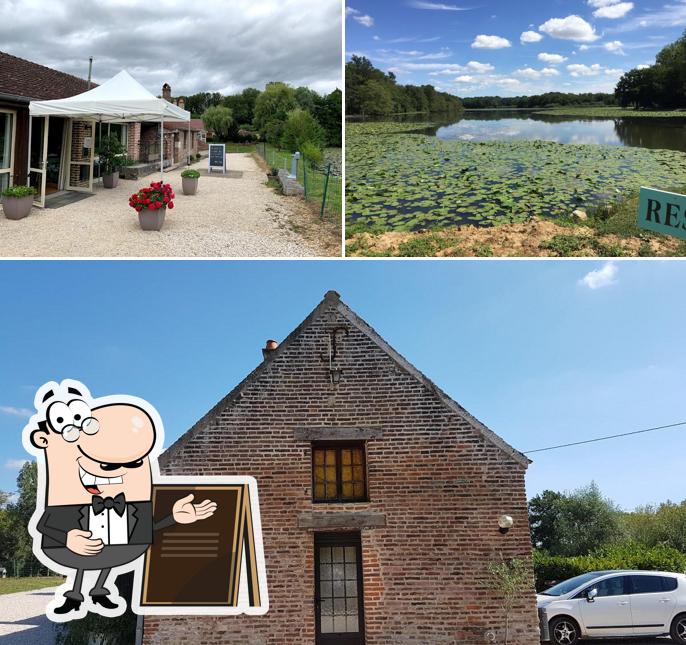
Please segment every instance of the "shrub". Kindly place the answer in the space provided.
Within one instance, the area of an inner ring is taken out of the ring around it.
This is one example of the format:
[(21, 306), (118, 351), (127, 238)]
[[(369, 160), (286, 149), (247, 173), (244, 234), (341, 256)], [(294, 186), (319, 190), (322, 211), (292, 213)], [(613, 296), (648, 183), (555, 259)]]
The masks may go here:
[(671, 547), (662, 545), (651, 547), (645, 547), (632, 541), (602, 547), (588, 555), (570, 557), (552, 556), (543, 551), (534, 551), (534, 565), (537, 591), (542, 590), (556, 583), (590, 571), (617, 569), (644, 570), (658, 570), (680, 572), (686, 571), (686, 555)]
[(103, 136), (98, 147), (97, 152), (102, 169), (104, 175), (112, 174), (122, 168), (133, 164), (132, 160), (127, 157), (127, 148), (123, 146), (116, 134)]
[(312, 115), (307, 111), (300, 109), (295, 109), (288, 113), (287, 120), (283, 127), (281, 138), (281, 147), (286, 150), (293, 152), (300, 150), (304, 144), (308, 143), (321, 149), (325, 141), (325, 134), (323, 129)]
[(2, 195), (6, 197), (15, 198), (22, 198), (35, 195), (36, 191), (34, 187), (21, 185), (17, 185), (6, 188), (2, 191)]
[(300, 150), (306, 161), (310, 163), (311, 166), (317, 166), (322, 164), (323, 160), (323, 155), (321, 149), (316, 145), (310, 142), (306, 142), (301, 146)]
[(185, 178), (199, 178), (200, 174), (198, 170), (194, 169), (186, 169), (181, 172), (181, 176)]

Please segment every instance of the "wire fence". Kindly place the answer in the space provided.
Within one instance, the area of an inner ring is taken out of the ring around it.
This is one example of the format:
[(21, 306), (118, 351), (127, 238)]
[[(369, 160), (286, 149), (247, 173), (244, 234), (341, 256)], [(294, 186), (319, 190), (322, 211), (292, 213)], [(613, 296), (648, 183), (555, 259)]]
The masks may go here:
[[(342, 178), (338, 169), (333, 163), (326, 162), (321, 165), (315, 164), (304, 156), (298, 161), (297, 172), (297, 181), (303, 186), (305, 199), (318, 205), (322, 219), (326, 215), (333, 218), (340, 218), (342, 214)], [(273, 147), (263, 141), (256, 146), (256, 151), (270, 167), (286, 170), (290, 172), (293, 154)]]
[(27, 560), (11, 559), (13, 560), (0, 561), (0, 578), (7, 577), (23, 577), (54, 576), (56, 574), (46, 567), (42, 565), (36, 560)]

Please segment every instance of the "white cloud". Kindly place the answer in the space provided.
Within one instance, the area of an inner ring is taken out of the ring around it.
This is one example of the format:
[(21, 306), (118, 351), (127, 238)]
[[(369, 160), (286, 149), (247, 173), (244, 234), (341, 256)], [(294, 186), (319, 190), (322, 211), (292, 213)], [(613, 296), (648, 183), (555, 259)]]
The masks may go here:
[(604, 70), (605, 75), (612, 76), (619, 76), (623, 74), (623, 70), (618, 68), (608, 68)]
[(593, 12), (594, 17), (599, 18), (617, 19), (624, 16), (633, 9), (634, 5), (632, 2), (623, 2), (602, 7)]
[(514, 73), (525, 78), (532, 79), (537, 79), (541, 77), (541, 72), (532, 68), (528, 67), (528, 68), (519, 69)]
[(346, 16), (355, 15), (361, 14), (360, 13), (360, 11), (353, 8), (349, 6), (346, 6), (345, 9)]
[(374, 20), (371, 16), (367, 15), (353, 15), (353, 19), (363, 26), (368, 28), (374, 26)]
[(465, 83), (469, 83), (474, 81), (474, 77), (467, 75), (463, 75), (453, 79), (456, 81), (454, 82)]
[(580, 42), (591, 42), (596, 40), (600, 37), (597, 36), (593, 27), (581, 17), (576, 15), (571, 15), (564, 18), (554, 18), (547, 21), (538, 27), (540, 31), (554, 38), (569, 40)]
[(580, 51), (586, 51), (591, 48), (588, 45), (582, 44), (579, 48)]
[(599, 8), (611, 5), (620, 2), (620, 0), (588, 0), (587, 4), (593, 8)]
[(594, 270), (585, 275), (579, 282), (590, 289), (593, 290), (610, 286), (617, 282), (618, 266), (612, 262), (606, 262), (601, 269)]
[(516, 79), (512, 78), (502, 78), (504, 79), (495, 80), (494, 83), (498, 85), (502, 85), (507, 87), (510, 86), (516, 86), (520, 85), (520, 81)]
[(5, 461), (4, 467), (7, 469), (16, 470), (21, 469), (24, 464), (29, 460), (26, 459), (9, 459)]
[(640, 70), (645, 69), (646, 69), (650, 68), (650, 65), (644, 64), (638, 64), (636, 68)]
[(559, 64), (567, 60), (567, 57), (557, 54), (552, 54), (543, 52), (538, 54), (538, 60), (550, 64)]
[(466, 66), (470, 70), (479, 73), (483, 73), (488, 72), (494, 70), (494, 66), (490, 64), (486, 63), (482, 63), (475, 61), (469, 61)]
[(545, 68), (541, 70), (541, 74), (545, 76), (558, 76), (560, 73), (557, 69), (553, 68)]
[(571, 75), (575, 77), (584, 76), (594, 76), (600, 73), (602, 67), (598, 64), (594, 64), (589, 66), (582, 64), (573, 64), (566, 66)]
[(534, 31), (526, 31), (521, 34), (520, 39), (521, 43), (533, 43), (541, 41), (544, 37), (542, 35)]
[(12, 416), (16, 416), (24, 418), (28, 418), (33, 414), (32, 410), (25, 408), (20, 408), (12, 406), (0, 406), (0, 413)]
[(604, 44), (603, 47), (606, 51), (613, 53), (620, 54), (624, 54), (623, 47), (623, 43), (617, 39), (616, 41), (612, 41)]
[(493, 35), (484, 35), (482, 34), (477, 36), (471, 46), (473, 48), (497, 49), (506, 48), (511, 46), (511, 42), (505, 38)]
[(464, 8), (453, 5), (450, 5), (442, 3), (438, 3), (421, 1), (418, 0), (409, 2), (408, 5), (413, 8), (429, 10), (452, 11), (466, 11), (470, 8)]

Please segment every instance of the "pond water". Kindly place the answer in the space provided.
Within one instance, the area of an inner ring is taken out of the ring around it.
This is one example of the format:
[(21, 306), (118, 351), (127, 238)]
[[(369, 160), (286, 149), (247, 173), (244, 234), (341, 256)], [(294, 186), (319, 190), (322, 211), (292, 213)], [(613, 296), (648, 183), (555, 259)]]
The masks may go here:
[[(359, 230), (391, 230), (408, 231), (443, 228), (460, 224), (483, 226), (527, 221), (533, 216), (569, 217), (575, 209), (586, 209), (636, 193), (641, 185), (674, 189), (686, 184), (686, 119), (649, 117), (630, 119), (591, 119), (499, 111), (493, 116), (480, 111), (442, 121), (407, 118), (394, 122), (382, 121), (349, 123), (346, 132), (346, 212), (349, 224), (356, 224)], [(591, 142), (598, 145), (569, 145)]]
[(560, 143), (593, 144), (676, 150), (686, 152), (686, 118), (641, 117), (637, 118), (599, 118), (553, 115), (524, 110), (465, 111), (460, 119), (446, 120), (438, 127), (426, 132), (444, 140), (481, 141), (542, 140)]

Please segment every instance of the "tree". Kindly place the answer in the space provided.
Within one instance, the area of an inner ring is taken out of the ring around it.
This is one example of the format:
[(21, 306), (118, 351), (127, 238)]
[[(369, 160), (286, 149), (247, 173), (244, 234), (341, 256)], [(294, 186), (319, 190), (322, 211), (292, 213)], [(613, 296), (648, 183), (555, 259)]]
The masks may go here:
[(213, 130), (217, 138), (225, 140), (228, 136), (230, 128), (233, 122), (232, 112), (228, 107), (222, 106), (214, 106), (207, 109), (202, 116), (203, 124), (207, 130)]
[(532, 590), (532, 575), (529, 567), (522, 559), (514, 559), (489, 564), (488, 570), (491, 577), (491, 586), (500, 598), (500, 603), (505, 615), (505, 636), (504, 643), (507, 645), (509, 637), (509, 621), (512, 610), (515, 605), (528, 590)]
[(284, 126), (281, 141), (281, 147), (292, 152), (299, 151), (305, 143), (310, 143), (321, 149), (325, 142), (325, 132), (314, 117), (307, 111), (301, 109), (297, 109), (290, 112)]
[(234, 126), (239, 127), (251, 126), (254, 119), (254, 110), (256, 101), (261, 92), (254, 88), (247, 88), (237, 95), (227, 96), (222, 99), (222, 105), (230, 109), (233, 116)]
[(564, 494), (546, 491), (532, 499), (529, 504), (529, 515), (532, 540), (535, 547), (546, 550), (552, 555), (574, 556), (587, 554), (603, 545), (618, 541), (622, 535), (619, 510), (610, 500), (603, 498), (597, 485), (592, 483), (569, 494)]
[(298, 107), (295, 95), (295, 90), (283, 82), (270, 82), (256, 100), (254, 111), (254, 127), (270, 142), (277, 143), (283, 130), (283, 126), (288, 118), (288, 113)]
[(342, 92), (337, 89), (326, 96), (317, 98), (313, 114), (326, 133), (326, 145), (333, 147), (341, 147), (342, 143)]
[(394, 108), (392, 95), (388, 88), (380, 82), (375, 80), (369, 80), (360, 88), (359, 93), (360, 109), (362, 115), (383, 115), (392, 113)]
[(35, 510), (37, 485), (37, 461), (27, 461), (21, 468), (17, 478), (17, 501), (6, 505), (15, 539), (14, 558), (19, 560), (28, 561), (34, 558), (32, 550), (32, 539), (27, 531), (28, 524)]

